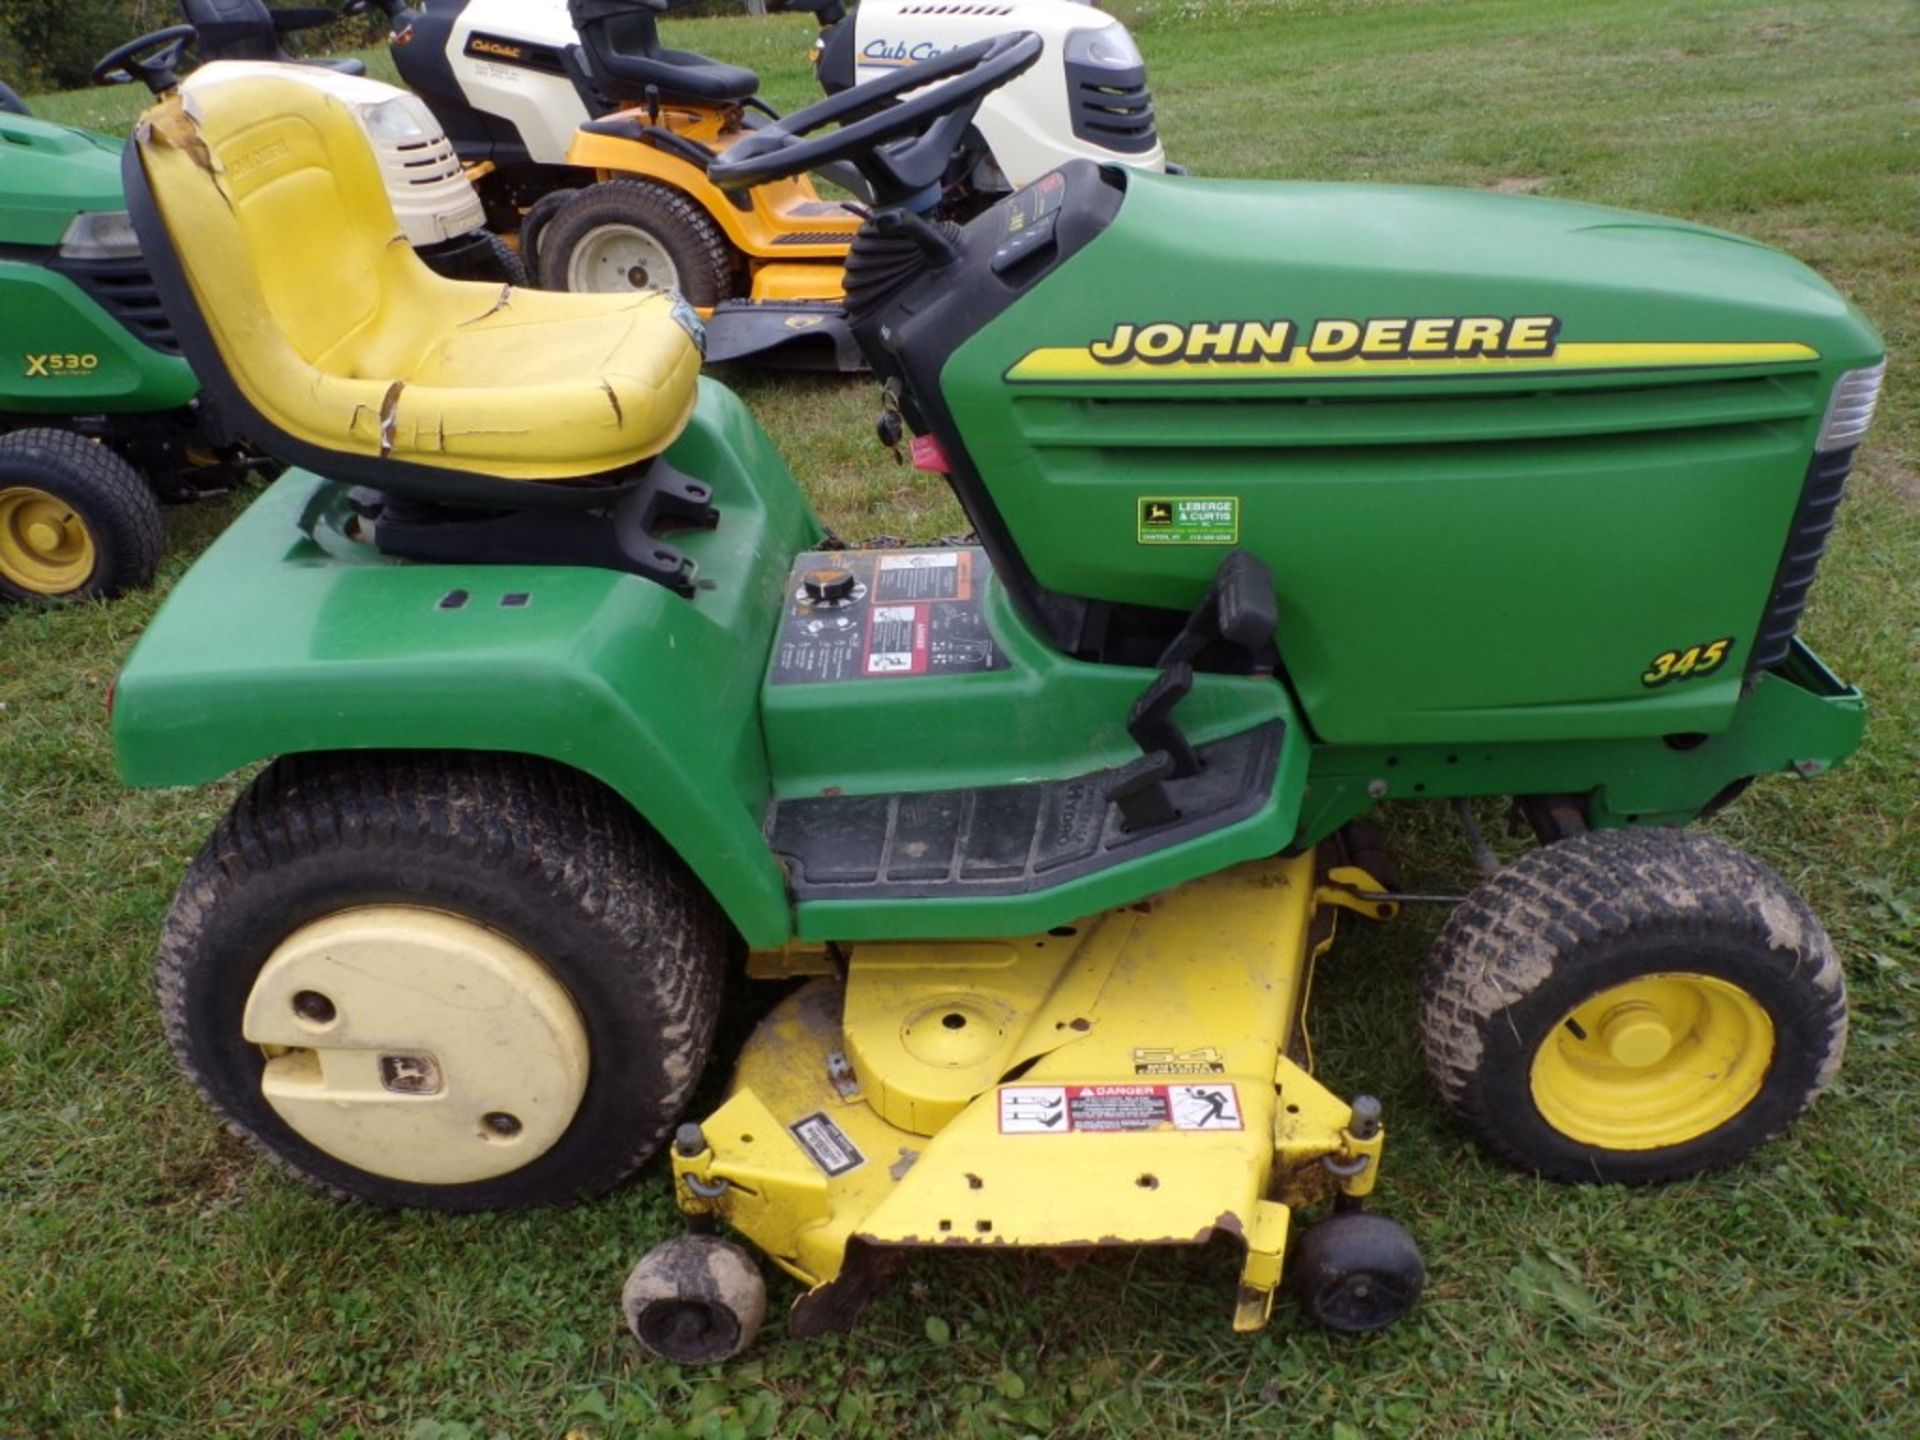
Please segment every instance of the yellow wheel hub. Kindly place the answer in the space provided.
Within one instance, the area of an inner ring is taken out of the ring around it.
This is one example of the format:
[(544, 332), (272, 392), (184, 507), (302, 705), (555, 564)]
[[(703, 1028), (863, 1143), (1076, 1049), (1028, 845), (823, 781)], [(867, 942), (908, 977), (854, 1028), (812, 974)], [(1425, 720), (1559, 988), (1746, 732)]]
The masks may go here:
[(270, 1106), (301, 1138), (332, 1157), (369, 1173), (417, 1184), (468, 1184), (516, 1171), (547, 1151), (570, 1126), (586, 1089), (590, 1053), (585, 1029), (567, 992), (535, 956), (473, 921), (413, 906), (372, 906), (344, 911), (295, 931), (269, 958), (248, 998), (242, 1025), (246, 1040), (269, 1051), (261, 1088)]
[(1539, 1047), (1531, 1069), (1531, 1092), (1538, 1111), (1555, 1129), (1577, 1142), (1613, 1150), (1651, 1150), (1679, 1144), (1703, 1136), (1734, 1119), (1762, 1090), (1774, 1053), (1774, 1027), (1765, 1009), (1738, 985), (1695, 973), (1645, 976), (1596, 994), (1569, 1013)]
[(82, 587), (94, 572), (97, 557), (93, 540), (84, 521), (67, 503), (51, 493), (31, 486), (0, 487), (0, 575), (21, 589), (49, 596), (67, 594)]

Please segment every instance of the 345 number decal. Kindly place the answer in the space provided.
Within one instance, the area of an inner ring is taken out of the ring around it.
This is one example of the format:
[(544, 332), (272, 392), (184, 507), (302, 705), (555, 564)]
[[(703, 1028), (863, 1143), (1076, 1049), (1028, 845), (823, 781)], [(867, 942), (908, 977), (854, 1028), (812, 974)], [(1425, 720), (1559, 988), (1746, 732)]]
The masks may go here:
[(1665, 651), (1656, 657), (1641, 677), (1643, 685), (1651, 688), (1713, 674), (1723, 666), (1734, 644), (1730, 636), (1706, 643), (1692, 645), (1682, 649)]

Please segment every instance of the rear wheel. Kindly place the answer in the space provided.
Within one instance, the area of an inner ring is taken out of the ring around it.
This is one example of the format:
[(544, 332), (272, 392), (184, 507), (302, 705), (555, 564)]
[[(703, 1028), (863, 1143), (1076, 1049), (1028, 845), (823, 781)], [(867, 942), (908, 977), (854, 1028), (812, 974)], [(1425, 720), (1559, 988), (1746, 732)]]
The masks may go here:
[(64, 430), (22, 430), (0, 437), (0, 598), (33, 601), (107, 598), (151, 582), (164, 547), (164, 528), (157, 500), (143, 475), (109, 447)]
[(1448, 1101), (1487, 1149), (1521, 1167), (1558, 1180), (1636, 1183), (1680, 1178), (1737, 1161), (1804, 1112), (1838, 1070), (1847, 1032), (1843, 974), (1825, 932), (1800, 898), (1766, 867), (1709, 835), (1661, 829), (1592, 832), (1532, 852), (1479, 887), (1451, 917), (1436, 944), (1426, 979), (1421, 1030), (1428, 1063)]
[(589, 186), (566, 201), (538, 233), (538, 270), (543, 288), (598, 293), (628, 293), (651, 290), (675, 291), (695, 306), (711, 307), (732, 293), (732, 251), (724, 235), (704, 210), (678, 191), (643, 181), (615, 180)]
[(157, 980), (167, 1035), (184, 1069), (228, 1122), (309, 1182), (377, 1204), (459, 1210), (506, 1209), (569, 1199), (611, 1186), (647, 1159), (679, 1115), (707, 1057), (730, 940), (724, 917), (660, 841), (613, 794), (569, 772), (512, 757), (374, 755), (283, 759), (249, 787), (189, 869), (165, 928)]

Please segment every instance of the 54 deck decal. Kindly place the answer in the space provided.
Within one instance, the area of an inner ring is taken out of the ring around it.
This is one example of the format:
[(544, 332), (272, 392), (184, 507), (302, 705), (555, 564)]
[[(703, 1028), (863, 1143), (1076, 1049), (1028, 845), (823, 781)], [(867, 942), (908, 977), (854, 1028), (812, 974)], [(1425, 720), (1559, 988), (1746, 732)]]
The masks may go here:
[(1214, 382), (1466, 377), (1516, 371), (1599, 371), (1742, 366), (1817, 361), (1818, 352), (1803, 344), (1760, 342), (1715, 343), (1566, 341), (1561, 318), (1552, 314), (1440, 315), (1335, 316), (1309, 320), (1255, 317), (1197, 321), (1121, 321), (1079, 345), (1041, 347), (1029, 352), (1006, 372), (1011, 383)]

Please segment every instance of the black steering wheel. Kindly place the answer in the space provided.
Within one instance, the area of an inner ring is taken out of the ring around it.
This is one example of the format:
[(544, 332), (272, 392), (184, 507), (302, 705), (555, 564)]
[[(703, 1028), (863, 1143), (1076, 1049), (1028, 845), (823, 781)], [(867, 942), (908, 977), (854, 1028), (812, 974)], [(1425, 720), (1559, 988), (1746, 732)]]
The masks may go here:
[[(722, 189), (739, 190), (850, 160), (868, 181), (878, 204), (924, 211), (938, 201), (938, 183), (985, 96), (1030, 68), (1040, 58), (1045, 42), (1033, 32), (1017, 31), (964, 45), (861, 84), (763, 126), (735, 143), (711, 163), (707, 176)], [(935, 86), (896, 104), (897, 96)], [(819, 137), (812, 134), (832, 124), (840, 127)]]
[(92, 72), (92, 80), (99, 85), (120, 85), (138, 79), (157, 97), (177, 87), (179, 83), (178, 70), (198, 37), (198, 31), (191, 25), (177, 25), (138, 38), (116, 48), (98, 62)]

